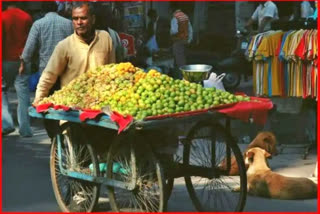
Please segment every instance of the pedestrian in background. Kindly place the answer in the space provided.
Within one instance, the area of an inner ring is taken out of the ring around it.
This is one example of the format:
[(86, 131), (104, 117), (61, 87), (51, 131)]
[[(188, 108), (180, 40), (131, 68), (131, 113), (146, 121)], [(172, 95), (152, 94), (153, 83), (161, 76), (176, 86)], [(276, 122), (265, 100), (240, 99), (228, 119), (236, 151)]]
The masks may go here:
[(311, 5), (309, 1), (302, 1), (300, 4), (301, 8), (300, 6), (301, 14), (301, 18), (307, 18), (313, 15), (314, 14), (314, 10)]
[(19, 71), (20, 61), (19, 59), (25, 45), (30, 28), (32, 24), (32, 19), (30, 15), (18, 7), (23, 3), (16, 2), (7, 2), (7, 9), (2, 14), (3, 55), (2, 74), (2, 135), (7, 135), (15, 130), (13, 119), (10, 113), (9, 103), (7, 94), (10, 86), (14, 85), (18, 99), (17, 115), (19, 127), (19, 134), (23, 137), (29, 137), (33, 136), (30, 124), (30, 118), (28, 114), (28, 108), (30, 105), (30, 95), (28, 85), (28, 79), (31, 72), (29, 67), (20, 72)]
[(150, 20), (148, 24), (147, 29), (146, 37), (147, 37), (146, 41), (147, 41), (153, 36), (155, 36), (156, 41), (159, 48), (167, 48), (171, 47), (172, 44), (170, 36), (170, 20), (167, 19), (158, 15), (156, 10), (152, 9), (149, 9), (148, 14), (148, 16)]
[(121, 42), (121, 40), (118, 33), (115, 29), (111, 28), (113, 18), (112, 17), (112, 12), (111, 8), (101, 4), (103, 2), (95, 2), (95, 6), (96, 20), (95, 26), (97, 30), (104, 30), (108, 32), (112, 39), (112, 42), (115, 53), (117, 63), (125, 61), (126, 55), (126, 50), (123, 46)]
[[(19, 71), (23, 73), (25, 66), (30, 64), (32, 60), (34, 55), (38, 55), (39, 63), (38, 69), (37, 73), (33, 74), (30, 83), (31, 91), (35, 91), (38, 82), (42, 72), (46, 66), (53, 51), (56, 46), (59, 42), (67, 37), (73, 33), (72, 21), (61, 16), (57, 12), (58, 5), (54, 2), (42, 2), (41, 4), (42, 8), (45, 13), (44, 17), (34, 22), (29, 33), (27, 41), (20, 60), (21, 60), (20, 65)], [(58, 121), (52, 120), (44, 120), (44, 126), (48, 133), (55, 132), (54, 130), (57, 126)], [(60, 88), (60, 81), (57, 81), (51, 89), (49, 94), (52, 94), (56, 90)]]
[(73, 2), (60, 1), (56, 1), (57, 6), (58, 6), (57, 10), (58, 14), (66, 18), (71, 20), (72, 3)]
[(260, 2), (258, 6), (251, 17), (246, 24), (246, 26), (245, 27), (251, 31), (252, 30), (252, 26), (254, 22), (258, 22), (258, 31), (259, 33), (271, 30), (271, 23), (279, 19), (278, 10), (277, 6), (271, 1), (262, 2), (264, 1)]
[(32, 58), (35, 54), (39, 54), (39, 71), (41, 74), (46, 66), (53, 51), (58, 42), (64, 39), (73, 33), (72, 21), (65, 18), (57, 14), (57, 6), (55, 2), (42, 2), (42, 8), (46, 13), (44, 17), (38, 20), (32, 25), (25, 47), (21, 56), (20, 71), (23, 71), (25, 63), (31, 63)]
[[(191, 42), (193, 38), (193, 31), (191, 23), (188, 16), (183, 12), (181, 10), (174, 6), (173, 9), (174, 10), (172, 20), (171, 18), (170, 33), (173, 42), (172, 47), (175, 63), (178, 68), (186, 64), (186, 46), (191, 43)], [(182, 76), (180, 70), (179, 73), (179, 78), (183, 77)]]

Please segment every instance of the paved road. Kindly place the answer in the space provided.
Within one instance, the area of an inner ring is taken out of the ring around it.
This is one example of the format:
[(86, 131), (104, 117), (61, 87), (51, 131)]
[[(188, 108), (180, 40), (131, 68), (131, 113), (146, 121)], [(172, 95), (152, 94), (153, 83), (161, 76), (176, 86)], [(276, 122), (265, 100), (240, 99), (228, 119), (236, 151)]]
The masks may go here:
[[(44, 212), (59, 211), (52, 190), (49, 169), (49, 150), (50, 144), (46, 134), (38, 122), (34, 127), (35, 136), (32, 138), (20, 138), (17, 132), (3, 138), (3, 211), (35, 211)], [(270, 163), (274, 170), (286, 175), (299, 176), (309, 176), (315, 166), (316, 156), (314, 150), (305, 161), (301, 159), (301, 154), (288, 150), (274, 158)], [(273, 200), (248, 196), (245, 211), (317, 211), (317, 200), (293, 201)], [(195, 211), (189, 198), (185, 188), (183, 179), (176, 180), (174, 190), (168, 204), (169, 211)], [(104, 211), (110, 209), (107, 198), (101, 198), (99, 205), (99, 211)], [(105, 191), (102, 191), (102, 196), (106, 197)]]

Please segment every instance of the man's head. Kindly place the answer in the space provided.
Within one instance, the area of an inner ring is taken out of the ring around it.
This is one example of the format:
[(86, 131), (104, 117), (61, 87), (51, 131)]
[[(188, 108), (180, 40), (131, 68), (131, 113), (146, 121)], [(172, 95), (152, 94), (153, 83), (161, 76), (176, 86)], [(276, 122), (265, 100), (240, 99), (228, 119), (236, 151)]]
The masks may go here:
[(58, 4), (57, 6), (56, 2), (53, 1), (49, 2), (51, 1), (47, 1), (45, 2), (41, 2), (41, 6), (43, 10), (43, 12), (47, 13), (48, 12), (56, 12), (58, 8)]
[(4, 10), (10, 8), (22, 8), (23, 6), (23, 2), (18, 2), (10, 1), (6, 1), (8, 2), (3, 2), (2, 5), (2, 9)]
[(157, 13), (156, 10), (152, 9), (149, 9), (148, 14), (147, 14), (151, 21), (154, 21), (152, 22), (156, 21), (157, 17)]
[(85, 40), (90, 39), (94, 33), (94, 28), (95, 20), (94, 9), (92, 3), (88, 2), (73, 2), (72, 13), (72, 19), (74, 30), (76, 31), (77, 35), (84, 39)]

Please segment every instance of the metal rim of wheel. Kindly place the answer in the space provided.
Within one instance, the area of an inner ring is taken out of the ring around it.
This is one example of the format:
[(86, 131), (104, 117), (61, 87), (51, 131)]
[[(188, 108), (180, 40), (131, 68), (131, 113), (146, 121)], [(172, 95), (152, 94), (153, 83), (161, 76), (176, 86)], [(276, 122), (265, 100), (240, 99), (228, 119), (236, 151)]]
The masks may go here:
[(226, 72), (226, 75), (223, 80), (224, 86), (225, 88), (232, 89), (237, 88), (240, 83), (241, 77), (239, 73), (233, 72)]
[[(100, 188), (99, 184), (77, 179), (66, 176), (62, 174), (59, 167), (58, 152), (58, 141), (56, 136), (51, 146), (50, 165), (50, 171), (52, 184), (55, 196), (60, 209), (64, 212), (93, 212), (98, 201)], [(60, 137), (61, 141), (62, 165), (65, 169), (71, 169), (74, 171), (84, 173), (93, 176), (98, 176), (98, 164), (96, 156), (91, 145), (86, 143), (78, 143), (76, 144), (72, 141), (70, 133), (71, 128), (70, 128), (69, 124), (62, 124)], [(90, 164), (92, 164), (92, 169), (88, 168)], [(75, 133), (78, 135), (81, 133)]]
[[(132, 191), (111, 186), (107, 187), (110, 204), (113, 211), (118, 212), (162, 212), (166, 210), (165, 189), (165, 181), (162, 169), (159, 162), (155, 157), (150, 149), (145, 146), (139, 148), (143, 151), (137, 152), (138, 144), (133, 145), (129, 143), (122, 144), (118, 142), (114, 142), (109, 150), (107, 160), (107, 171), (106, 175), (108, 179), (116, 179), (114, 180), (130, 183), (133, 177), (137, 177), (136, 187)], [(119, 171), (112, 171), (120, 167)]]
[[(236, 144), (232, 143), (230, 134), (218, 124), (213, 124), (208, 122), (196, 125), (190, 132), (187, 138), (188, 142), (185, 144), (183, 156), (183, 165), (190, 165), (188, 164), (199, 166), (212, 167), (213, 159), (217, 168), (219, 164), (225, 157), (226, 153), (226, 145), (230, 146), (231, 156), (234, 155), (239, 169), (239, 176), (235, 176), (219, 175), (215, 178), (206, 178), (194, 176), (185, 176), (186, 186), (191, 199), (195, 207), (199, 211), (226, 211), (235, 212), (242, 211), (245, 204), (247, 191), (246, 186), (247, 186), (245, 165), (240, 150)], [(212, 157), (212, 142), (215, 142), (215, 158)], [(240, 187), (240, 191), (236, 192), (234, 190)]]

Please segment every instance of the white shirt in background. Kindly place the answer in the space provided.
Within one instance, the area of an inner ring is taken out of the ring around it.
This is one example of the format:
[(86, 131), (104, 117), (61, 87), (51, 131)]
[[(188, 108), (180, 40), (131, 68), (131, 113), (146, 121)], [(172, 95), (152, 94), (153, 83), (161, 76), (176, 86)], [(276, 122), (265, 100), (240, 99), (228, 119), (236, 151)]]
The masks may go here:
[(257, 7), (253, 14), (251, 18), (256, 21), (258, 21), (258, 25), (260, 26), (262, 22), (262, 20), (266, 17), (271, 17), (272, 19), (270, 22), (265, 25), (264, 30), (265, 31), (267, 31), (271, 29), (271, 22), (279, 19), (278, 10), (277, 6), (271, 1), (268, 1), (263, 4), (263, 5), (261, 4)]
[(310, 2), (306, 1), (302, 1), (301, 4), (301, 18), (306, 18), (314, 14), (314, 10), (311, 6)]

